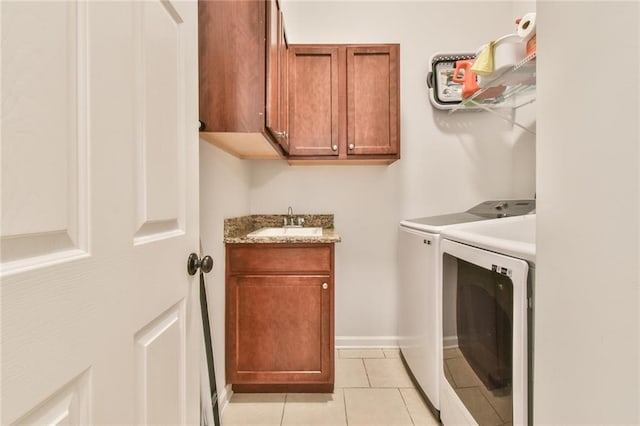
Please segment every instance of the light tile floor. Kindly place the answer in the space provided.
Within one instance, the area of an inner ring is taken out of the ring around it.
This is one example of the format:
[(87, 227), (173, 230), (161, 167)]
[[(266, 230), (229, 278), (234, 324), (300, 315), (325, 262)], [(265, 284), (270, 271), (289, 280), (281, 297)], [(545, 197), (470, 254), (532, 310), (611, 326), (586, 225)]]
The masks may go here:
[(378, 349), (355, 350), (341, 349), (336, 352), (335, 367), (335, 388), (333, 394), (234, 394), (223, 414), (222, 421), (223, 426), (358, 426), (424, 426), (439, 425), (414, 386), (401, 361), (398, 350)]
[(444, 350), (444, 366), (445, 376), (467, 408), (481, 425), (491, 425), (495, 426), (512, 424), (512, 397), (510, 388), (504, 389), (489, 390), (475, 373), (459, 348)]

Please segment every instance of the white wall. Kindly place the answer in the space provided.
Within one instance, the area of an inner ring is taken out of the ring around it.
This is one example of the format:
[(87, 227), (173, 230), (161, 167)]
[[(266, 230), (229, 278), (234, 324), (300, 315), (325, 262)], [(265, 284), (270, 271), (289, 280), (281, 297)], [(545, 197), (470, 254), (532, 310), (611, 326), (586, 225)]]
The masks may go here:
[[(425, 79), (432, 55), (439, 52), (469, 52), (488, 41), (515, 30), (513, 2), (341, 2), (283, 0), (282, 4), (289, 41), (295, 43), (399, 42), (401, 46), (401, 131), (402, 159), (390, 166), (289, 166), (281, 161), (254, 161), (251, 167), (250, 209), (252, 213), (284, 213), (289, 205), (297, 212), (334, 213), (337, 231), (345, 238), (336, 247), (336, 334), (339, 343), (392, 343), (396, 332), (396, 247), (398, 222), (402, 219), (464, 210), (485, 199), (517, 197), (533, 197), (535, 190), (535, 138), (500, 119), (485, 113), (458, 113), (454, 115), (433, 109), (429, 102)], [(535, 127), (532, 105), (517, 113), (526, 126)]]
[(534, 420), (536, 424), (640, 424), (640, 292), (640, 131), (638, 122), (640, 118), (640, 7), (638, 2), (538, 2), (537, 154), (538, 172), (536, 319), (535, 326)]
[(200, 144), (200, 225), (202, 253), (211, 255), (214, 260), (214, 268), (206, 277), (206, 285), (215, 361), (217, 389), (219, 393), (223, 391), (225, 384), (225, 252), (223, 241), (223, 222), (225, 218), (247, 215), (249, 211), (250, 164), (234, 157), (201, 139)]

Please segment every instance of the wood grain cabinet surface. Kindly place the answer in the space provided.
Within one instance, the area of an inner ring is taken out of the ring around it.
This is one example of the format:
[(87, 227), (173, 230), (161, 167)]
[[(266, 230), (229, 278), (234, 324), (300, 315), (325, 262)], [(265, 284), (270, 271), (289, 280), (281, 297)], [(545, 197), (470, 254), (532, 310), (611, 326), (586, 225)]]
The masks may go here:
[(389, 163), (400, 158), (399, 82), (399, 44), (353, 45), (291, 45), (289, 47), (289, 160), (350, 160)]
[(334, 381), (334, 244), (227, 244), (226, 270), (226, 378), (236, 392), (332, 392)]
[(199, 45), (200, 119), (204, 126), (199, 136), (238, 157), (245, 159), (269, 159), (284, 158), (291, 164), (316, 164), (346, 162), (369, 164), (390, 164), (400, 158), (399, 44), (368, 44), (364, 45), (342, 44), (291, 45), (287, 43), (284, 19), (277, 0), (199, 0)]
[(285, 151), (288, 152), (288, 141), (287, 90), (287, 71), (288, 61), (287, 54), (288, 48), (282, 12), (279, 8), (277, 1), (268, 1), (269, 20), (267, 28), (269, 32), (267, 39), (268, 53), (267, 62), (268, 66), (266, 79), (267, 85), (266, 126), (270, 133)]
[(204, 126), (200, 133), (201, 137), (240, 158), (281, 158), (283, 154), (282, 146), (286, 146), (286, 86), (285, 81), (287, 45), (282, 15), (277, 0), (239, 0), (233, 1), (199, 0), (199, 45), (200, 119)]

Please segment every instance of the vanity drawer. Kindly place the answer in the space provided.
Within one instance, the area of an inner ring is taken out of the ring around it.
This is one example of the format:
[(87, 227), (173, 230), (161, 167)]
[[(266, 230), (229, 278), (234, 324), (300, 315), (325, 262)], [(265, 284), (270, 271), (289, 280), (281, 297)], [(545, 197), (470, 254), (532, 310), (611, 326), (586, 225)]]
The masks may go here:
[(279, 243), (269, 244), (260, 243), (256, 244), (227, 244), (226, 266), (228, 274), (234, 275), (243, 274), (313, 274), (328, 273), (332, 270), (333, 256), (333, 244), (307, 244), (301, 243), (285, 244)]

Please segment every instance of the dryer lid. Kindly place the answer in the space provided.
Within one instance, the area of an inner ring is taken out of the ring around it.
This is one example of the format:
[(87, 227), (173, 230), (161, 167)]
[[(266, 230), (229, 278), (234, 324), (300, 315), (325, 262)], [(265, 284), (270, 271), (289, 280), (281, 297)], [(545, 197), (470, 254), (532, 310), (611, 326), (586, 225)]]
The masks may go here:
[(535, 200), (491, 200), (483, 202), (463, 212), (418, 218), (410, 219), (401, 221), (401, 226), (434, 233), (438, 233), (447, 226), (459, 224), (500, 218), (523, 215), (535, 212), (536, 204)]

